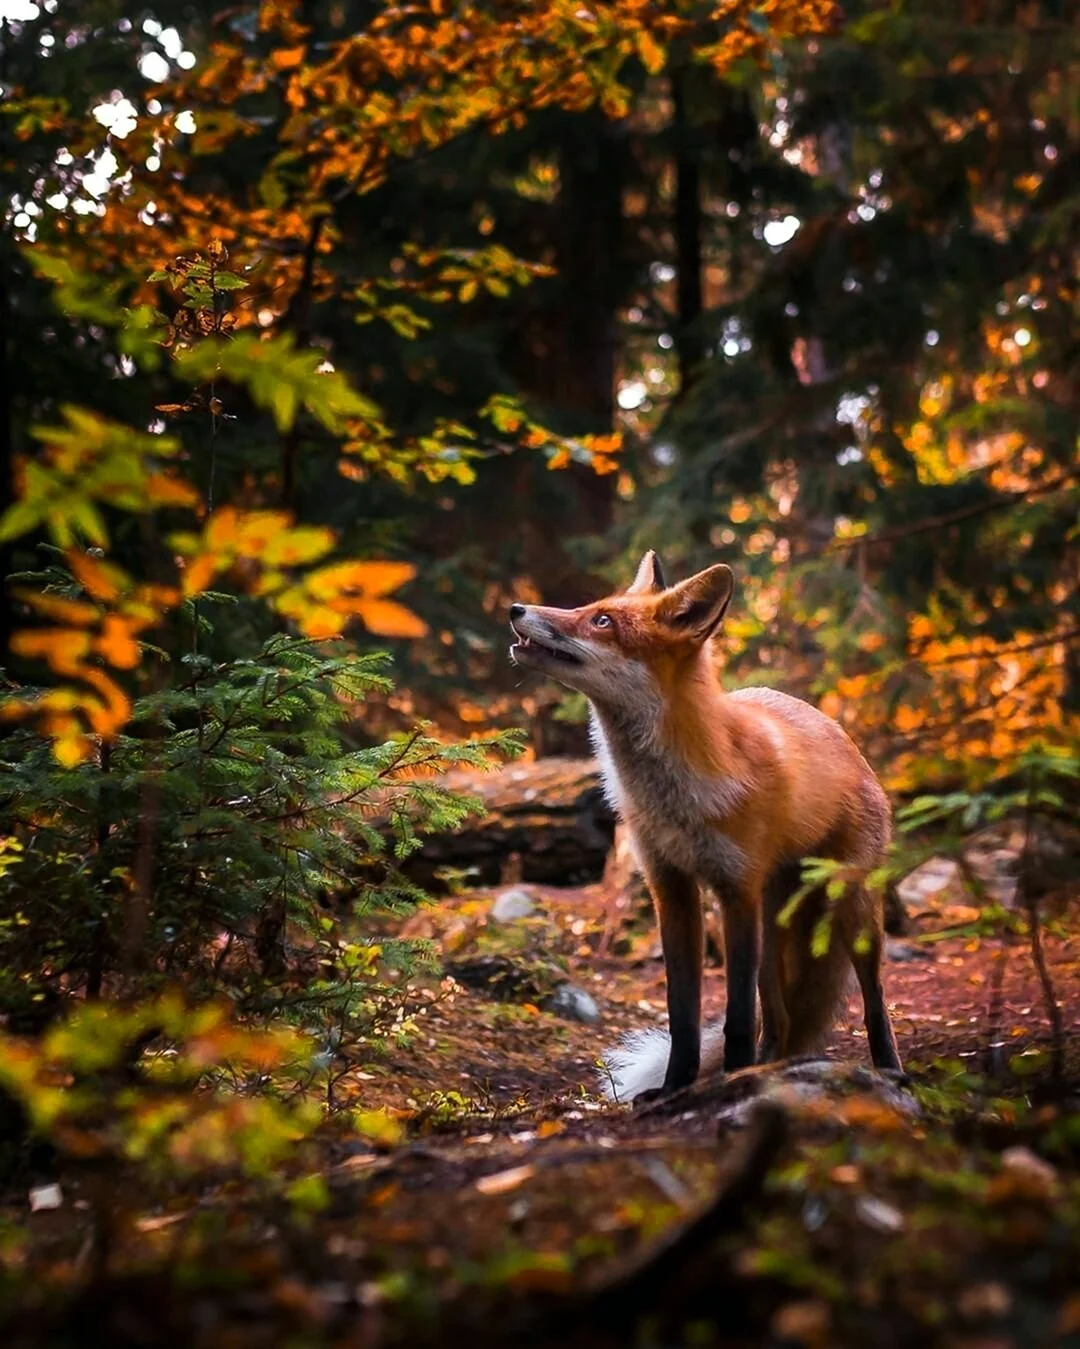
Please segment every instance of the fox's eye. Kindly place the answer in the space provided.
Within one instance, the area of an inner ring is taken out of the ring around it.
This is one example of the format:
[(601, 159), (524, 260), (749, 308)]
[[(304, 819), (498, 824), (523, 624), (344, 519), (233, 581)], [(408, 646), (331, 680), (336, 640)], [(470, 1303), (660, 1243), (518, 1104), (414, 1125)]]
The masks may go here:
[(592, 618), (592, 625), (596, 628), (610, 628), (612, 625), (612, 619), (606, 614), (598, 614)]

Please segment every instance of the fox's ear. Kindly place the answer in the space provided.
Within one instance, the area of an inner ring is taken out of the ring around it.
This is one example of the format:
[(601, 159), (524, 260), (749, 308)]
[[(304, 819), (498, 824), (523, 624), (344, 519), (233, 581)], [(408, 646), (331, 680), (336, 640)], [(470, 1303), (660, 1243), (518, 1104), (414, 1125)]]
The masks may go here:
[(734, 579), (730, 568), (724, 564), (717, 564), (672, 587), (665, 595), (658, 606), (657, 614), (668, 626), (697, 641), (704, 641), (716, 630), (726, 611), (734, 589)]
[(652, 549), (644, 554), (634, 579), (626, 593), (631, 595), (655, 593), (666, 589), (666, 584), (660, 559)]

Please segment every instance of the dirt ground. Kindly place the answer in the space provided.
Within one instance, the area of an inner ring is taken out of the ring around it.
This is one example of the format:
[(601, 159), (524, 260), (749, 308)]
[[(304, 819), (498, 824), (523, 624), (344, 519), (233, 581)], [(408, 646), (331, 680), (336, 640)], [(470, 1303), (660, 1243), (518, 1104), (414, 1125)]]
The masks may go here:
[[(434, 941), (456, 980), (418, 979), (411, 1027), (384, 1050), (356, 1058), (347, 1071), (366, 1108), (382, 1111), (403, 1130), (396, 1144), (336, 1131), (306, 1158), (328, 1182), (329, 1204), (307, 1215), (214, 1186), (140, 1213), (114, 1241), (107, 1266), (69, 1303), (31, 1296), (11, 1322), (10, 1345), (401, 1345), (445, 1343), (567, 1345), (958, 1345), (965, 1349), (1080, 1343), (1080, 1133), (1075, 1106), (1080, 1073), (1080, 930), (1054, 918), (1044, 942), (1066, 1036), (1064, 1073), (1052, 1076), (1050, 1023), (1025, 934), (984, 932), (978, 911), (956, 903), (923, 906), (905, 936), (891, 941), (885, 986), (910, 1081), (897, 1087), (856, 1066), (869, 1064), (855, 998), (828, 1045), (828, 1063), (705, 1082), (672, 1103), (638, 1110), (606, 1103), (597, 1095), (597, 1059), (626, 1030), (663, 1021), (664, 976), (651, 917), (639, 908), (612, 926), (612, 897), (599, 886), (570, 891), (519, 886), (535, 907), (528, 916), (496, 924), (491, 890), (445, 900), (410, 919), (405, 932)], [(592, 996), (600, 1019), (588, 1025), (544, 1009), (561, 980)], [(70, 1210), (32, 1216), (39, 1249), (61, 1241)], [(706, 1019), (723, 1014), (723, 969), (711, 960), (706, 981)], [(763, 1096), (780, 1102), (770, 1117)]]
[[(621, 954), (596, 954), (611, 911), (610, 897), (600, 885), (573, 890), (523, 884), (512, 887), (535, 900), (535, 914), (506, 924), (495, 924), (489, 914), (498, 890), (477, 892), (424, 911), (405, 925), (409, 934), (434, 938), (453, 967), (479, 951), (529, 967), (530, 961), (559, 962), (566, 978), (595, 998), (602, 1017), (596, 1025), (584, 1025), (542, 1012), (525, 994), (504, 1002), (464, 985), (426, 1015), (423, 1035), (377, 1074), (382, 1081), (381, 1104), (406, 1107), (437, 1087), (480, 1098), (492, 1107), (533, 1106), (597, 1089), (597, 1061), (627, 1030), (666, 1024), (664, 969), (655, 928), (644, 906), (620, 928), (621, 938), (607, 944)], [(927, 1066), (940, 1059), (956, 1060), (981, 1071), (1004, 1059), (1049, 1046), (1050, 1024), (1026, 937), (980, 933), (979, 911), (964, 904), (925, 905), (909, 922), (909, 932), (890, 941), (884, 982), (904, 1064)], [(1080, 934), (1058, 921), (1043, 941), (1073, 1052), (1080, 1053), (1080, 1001), (1070, 999), (1080, 967)], [(853, 993), (827, 1047), (830, 1059), (868, 1063), (859, 997)], [(714, 952), (707, 965), (703, 1001), (706, 1022), (722, 1020), (724, 1003), (723, 964)], [(497, 966), (488, 986), (498, 988), (501, 970)]]

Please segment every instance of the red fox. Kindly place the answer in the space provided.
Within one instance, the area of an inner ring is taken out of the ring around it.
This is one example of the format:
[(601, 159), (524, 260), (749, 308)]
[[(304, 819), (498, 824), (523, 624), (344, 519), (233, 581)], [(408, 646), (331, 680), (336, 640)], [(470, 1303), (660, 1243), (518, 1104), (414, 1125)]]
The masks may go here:
[[(572, 610), (513, 603), (510, 609), (514, 664), (541, 672), (586, 695), (590, 705), (592, 735), (610, 798), (630, 831), (657, 910), (666, 971), (670, 1037), (653, 1031), (631, 1037), (608, 1059), (608, 1094), (618, 1100), (665, 1095), (695, 1081), (701, 1067), (727, 1070), (813, 1052), (831, 1027), (853, 966), (862, 995), (870, 1053), (877, 1068), (900, 1070), (900, 1059), (882, 988), (883, 909), (881, 897), (852, 882), (834, 906), (827, 953), (813, 955), (812, 932), (827, 908), (824, 894), (807, 895), (786, 927), (776, 918), (800, 882), (801, 859), (817, 855), (868, 870), (881, 862), (890, 838), (890, 803), (870, 767), (840, 725), (804, 701), (764, 687), (722, 692), (708, 652), (733, 594), (733, 572), (719, 563), (669, 588), (656, 553), (649, 551), (627, 592)], [(724, 1026), (700, 1031), (704, 925), (698, 886), (710, 886), (722, 904), (728, 1003)], [(756, 1010), (759, 995), (763, 1017), (759, 1044)]]

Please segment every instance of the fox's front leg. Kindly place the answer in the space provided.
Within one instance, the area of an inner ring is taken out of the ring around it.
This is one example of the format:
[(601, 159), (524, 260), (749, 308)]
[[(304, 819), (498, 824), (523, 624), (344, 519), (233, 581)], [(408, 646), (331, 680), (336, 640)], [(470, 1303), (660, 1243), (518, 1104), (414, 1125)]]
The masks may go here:
[(761, 956), (761, 897), (753, 889), (731, 889), (721, 891), (724, 932), (727, 997), (724, 1050), (724, 1071), (731, 1072), (754, 1064), (757, 1034), (756, 1021), (756, 1002)]
[(665, 967), (671, 1050), (661, 1094), (666, 1094), (688, 1085), (696, 1079), (700, 1065), (701, 1027), (701, 994), (704, 951), (704, 929), (702, 907), (697, 881), (688, 874), (662, 861), (647, 860), (645, 864), (646, 877), (657, 909)]

